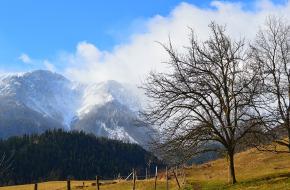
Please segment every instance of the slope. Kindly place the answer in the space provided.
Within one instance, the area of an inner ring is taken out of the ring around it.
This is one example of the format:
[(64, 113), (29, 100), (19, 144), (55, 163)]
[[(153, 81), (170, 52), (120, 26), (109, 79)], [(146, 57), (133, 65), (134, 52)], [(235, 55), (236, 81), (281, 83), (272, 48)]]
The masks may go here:
[(262, 152), (255, 149), (249, 149), (249, 150), (236, 154), (235, 159), (236, 165), (235, 165), (238, 182), (236, 185), (228, 185), (227, 181), (228, 179), (228, 164), (226, 158), (220, 159), (201, 165), (193, 166), (187, 169), (188, 181), (188, 186), (194, 189), (262, 189), (279, 189), (283, 190), (290, 189), (290, 153), (277, 154), (270, 152)]
[[(276, 154), (268, 152), (260, 152), (255, 149), (252, 149), (236, 154), (236, 167), (238, 183), (235, 185), (228, 185), (227, 181), (228, 179), (227, 159), (225, 158), (216, 160), (205, 164), (192, 166), (185, 169), (186, 177), (186, 184), (181, 188), (185, 190), (214, 190), (218, 189), (239, 190), (245, 190), (249, 189), (254, 190), (290, 190), (290, 154)], [(117, 181), (117, 183), (108, 185), (104, 184), (100, 186), (102, 190), (128, 190), (132, 189), (132, 181)], [(49, 189), (53, 190), (60, 189), (66, 190), (66, 182), (51, 182), (49, 183), (41, 183), (40, 186), (42, 190)], [(137, 190), (151, 190), (154, 186), (154, 179), (149, 180), (137, 180)], [(80, 189), (93, 190), (97, 188), (92, 185), (92, 181), (85, 181), (86, 186), (85, 188), (77, 187), (83, 182), (74, 181), (72, 183), (73, 189)], [(160, 173), (157, 184), (157, 190), (165, 190), (166, 188), (165, 184), (164, 173)], [(32, 189), (34, 185), (26, 185), (22, 186), (1, 187), (0, 190), (11, 190), (20, 189), (25, 190)], [(174, 178), (171, 178), (169, 182), (169, 186), (171, 190), (178, 189)]]

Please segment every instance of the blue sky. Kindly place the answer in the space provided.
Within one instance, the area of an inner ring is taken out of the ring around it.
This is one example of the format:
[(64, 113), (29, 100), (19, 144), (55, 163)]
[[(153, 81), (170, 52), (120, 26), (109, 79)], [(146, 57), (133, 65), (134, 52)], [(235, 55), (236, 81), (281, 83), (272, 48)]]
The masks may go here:
[[(89, 0), (41, 0), (4, 0), (0, 2), (0, 70), (25, 70), (25, 66), (18, 58), (22, 52), (27, 54), (34, 59), (54, 59), (61, 51), (73, 52), (78, 42), (85, 41), (95, 44), (99, 49), (110, 51), (116, 44), (125, 43), (130, 34), (144, 31), (142, 23), (157, 14), (165, 16), (181, 2), (186, 2), (204, 8), (208, 8), (211, 0), (190, 0), (186, 1), (172, 0)], [(244, 1), (230, 1), (233, 2), (241, 2), (245, 5), (246, 9), (250, 8), (253, 1), (248, 0)], [(273, 2), (280, 4), (287, 2), (284, 0), (274, 0)]]

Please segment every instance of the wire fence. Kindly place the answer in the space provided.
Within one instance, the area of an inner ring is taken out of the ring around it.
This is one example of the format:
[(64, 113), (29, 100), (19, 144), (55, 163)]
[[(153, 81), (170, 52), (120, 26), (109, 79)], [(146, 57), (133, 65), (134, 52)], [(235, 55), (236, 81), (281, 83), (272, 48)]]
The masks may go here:
[[(132, 172), (126, 176), (117, 175), (113, 178), (102, 177), (101, 175), (97, 175), (95, 180), (77, 180), (67, 179), (67, 181), (48, 181), (29, 185), (15, 186), (15, 189), (28, 190), (73, 190), (77, 189), (84, 190), (86, 189), (93, 190), (91, 189), (100, 190), (104, 187), (105, 190), (119, 190), (120, 185), (124, 186), (126, 187), (122, 189), (133, 189), (131, 190), (145, 189), (144, 186), (148, 187), (147, 189), (152, 189), (156, 190), (162, 186), (162, 188), (167, 190), (175, 188), (180, 189), (186, 182), (186, 176), (183, 167), (178, 169), (178, 168), (165, 169), (165, 170), (158, 172), (158, 169), (156, 165), (156, 170), (154, 175), (150, 175), (146, 173), (146, 175), (138, 175), (138, 172), (134, 169), (132, 169)], [(0, 187), (0, 190), (5, 190), (5, 187)], [(6, 189), (11, 189), (10, 187)]]

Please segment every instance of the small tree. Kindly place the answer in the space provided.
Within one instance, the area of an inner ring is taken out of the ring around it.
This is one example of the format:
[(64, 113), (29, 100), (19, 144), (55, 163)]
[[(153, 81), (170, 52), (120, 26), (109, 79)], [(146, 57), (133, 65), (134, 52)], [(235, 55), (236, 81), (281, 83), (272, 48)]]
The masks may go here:
[[(261, 122), (261, 118), (255, 107), (256, 101), (259, 94), (260, 81), (259, 77), (255, 72), (257, 68), (251, 66), (247, 61), (247, 57), (244, 40), (235, 41), (225, 34), (225, 27), (212, 23), (209, 26), (211, 31), (211, 35), (208, 40), (201, 43), (197, 40), (192, 32), (190, 38), (190, 47), (185, 48), (186, 52), (182, 54), (176, 51), (170, 42), (168, 46), (162, 45), (171, 57), (167, 64), (172, 71), (164, 73), (151, 72), (142, 87), (150, 101), (148, 108), (143, 113), (145, 119), (155, 126), (160, 126), (161, 130), (159, 141), (168, 152), (173, 152), (179, 150), (184, 150), (191, 155), (208, 151), (224, 150), (228, 154), (230, 178), (231, 183), (236, 183), (234, 160), (234, 155), (237, 147), (243, 140), (246, 135), (250, 133), (256, 133)], [(209, 146), (207, 145), (218, 144), (218, 146)]]
[[(264, 102), (263, 107), (264, 113), (268, 114), (267, 123), (272, 126), (268, 128), (268, 132), (273, 137), (272, 140), (285, 147), (290, 151), (290, 25), (281, 19), (272, 16), (267, 19), (264, 29), (261, 29), (257, 35), (255, 42), (252, 46), (252, 54), (255, 64), (258, 64), (260, 68), (260, 73), (263, 79), (263, 98)], [(271, 146), (263, 146), (268, 150), (279, 152), (286, 152), (277, 150), (275, 144)], [(285, 140), (285, 134), (289, 137)]]

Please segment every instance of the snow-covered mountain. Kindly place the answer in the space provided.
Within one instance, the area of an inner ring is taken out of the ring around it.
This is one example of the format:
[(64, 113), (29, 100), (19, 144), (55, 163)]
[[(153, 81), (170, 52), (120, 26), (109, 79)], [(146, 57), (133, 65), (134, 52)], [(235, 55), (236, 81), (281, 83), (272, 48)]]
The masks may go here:
[(63, 128), (67, 130), (80, 130), (100, 136), (131, 142), (142, 144), (146, 144), (150, 136), (151, 129), (145, 126), (137, 118), (137, 113), (140, 108), (140, 103), (137, 95), (132, 90), (121, 84), (115, 81), (109, 81), (86, 85), (73, 82), (58, 74), (43, 70), (36, 71), (19, 74), (4, 75), (0, 77), (0, 138), (27, 133), (39, 133), (51, 128)]

